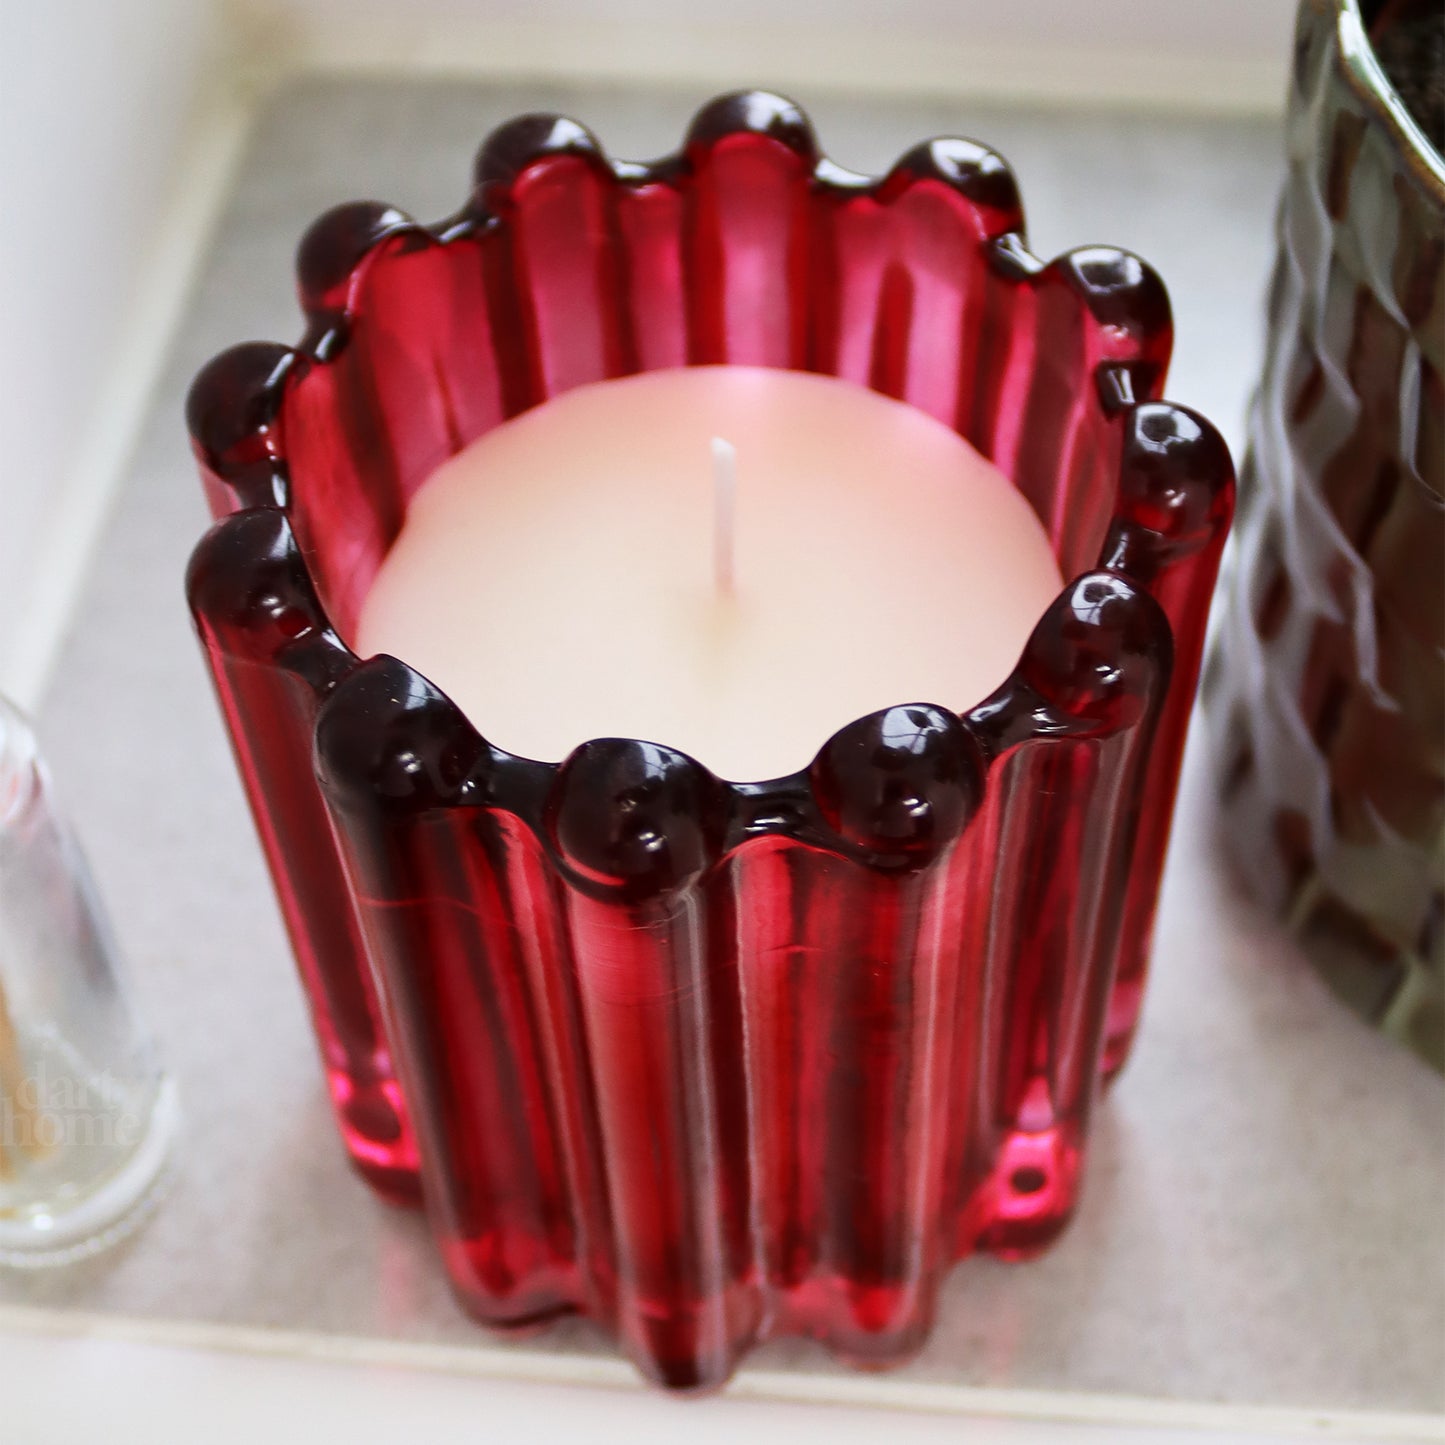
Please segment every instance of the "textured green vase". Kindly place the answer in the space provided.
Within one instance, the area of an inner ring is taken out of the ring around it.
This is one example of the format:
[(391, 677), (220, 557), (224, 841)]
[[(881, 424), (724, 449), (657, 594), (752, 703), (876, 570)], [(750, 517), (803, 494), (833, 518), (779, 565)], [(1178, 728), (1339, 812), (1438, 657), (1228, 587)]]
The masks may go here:
[(1290, 924), (1331, 986), (1360, 1013), (1445, 1070), (1445, 408), (1445, 162), (1393, 90), (1366, 36), (1377, 9), (1352, 0), (1303, 0), (1298, 18), (1288, 115), (1288, 174), (1279, 218), (1279, 255), (1270, 295), (1267, 361), (1252, 415), (1231, 581), (1226, 588), (1205, 686), (1228, 812), (1228, 835), (1250, 883)]

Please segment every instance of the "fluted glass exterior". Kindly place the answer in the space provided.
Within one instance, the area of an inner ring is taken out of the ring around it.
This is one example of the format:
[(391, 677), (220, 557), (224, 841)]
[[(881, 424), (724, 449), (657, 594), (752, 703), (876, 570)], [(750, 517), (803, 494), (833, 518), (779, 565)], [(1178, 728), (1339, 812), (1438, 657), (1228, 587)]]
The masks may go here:
[[(608, 1324), (647, 1375), (680, 1388), (719, 1383), (750, 1344), (777, 1332), (809, 1333), (861, 1364), (902, 1359), (927, 1336), (940, 1279), (969, 1250), (1024, 1256), (1051, 1240), (1074, 1208), (1092, 1100), (1127, 1052), (1139, 1011), (1152, 917), (1207, 605), (1234, 496), (1229, 454), (1207, 421), (1159, 398), (1172, 336), (1167, 298), (1155, 274), (1128, 253), (1092, 246), (1043, 265), (1027, 251), (1014, 177), (992, 151), (955, 139), (919, 145), (881, 179), (849, 174), (821, 156), (805, 116), (779, 97), (745, 92), (706, 106), (677, 154), (646, 166), (609, 160), (586, 130), (555, 115), (511, 121), (482, 147), (471, 198), (456, 216), (428, 228), (378, 204), (343, 206), (317, 221), (299, 251), (304, 343), (235, 347), (200, 373), (189, 402), (191, 433), (218, 523), (194, 552), (188, 589), (308, 990), (343, 1133), (360, 1170), (393, 1198), (420, 1188), (455, 1292), (481, 1320), (518, 1326), (579, 1309)], [(1011, 476), (1042, 518), (1069, 582), (996, 692), (962, 715), (914, 701), (841, 725), (806, 771), (778, 780), (728, 782), (660, 742), (596, 739), (557, 763), (507, 755), (404, 659), (358, 659), (343, 641), (414, 492), (438, 464), (497, 423), (575, 385), (653, 368), (729, 361), (827, 372), (913, 403), (956, 429)]]

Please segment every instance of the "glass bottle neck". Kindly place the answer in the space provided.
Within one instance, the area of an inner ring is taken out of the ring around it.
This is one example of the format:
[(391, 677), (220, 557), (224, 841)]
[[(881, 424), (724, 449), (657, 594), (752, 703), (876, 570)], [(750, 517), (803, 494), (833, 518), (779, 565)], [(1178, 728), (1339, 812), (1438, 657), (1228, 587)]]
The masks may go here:
[(35, 735), (26, 718), (6, 699), (0, 694), (0, 828), (12, 823), (21, 817), (41, 786), (38, 751)]

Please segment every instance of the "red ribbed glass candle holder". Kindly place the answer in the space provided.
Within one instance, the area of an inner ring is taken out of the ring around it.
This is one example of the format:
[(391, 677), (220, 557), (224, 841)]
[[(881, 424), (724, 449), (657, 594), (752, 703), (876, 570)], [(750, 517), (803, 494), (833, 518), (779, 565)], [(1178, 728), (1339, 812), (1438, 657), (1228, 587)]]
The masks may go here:
[[(585, 129), (555, 115), (513, 120), (482, 147), (472, 197), (456, 216), (427, 228), (380, 204), (345, 205), (318, 220), (299, 249), (300, 295), (310, 323), (301, 347), (249, 343), (216, 357), (192, 387), (189, 425), (217, 523), (193, 554), (188, 589), (305, 982), (343, 1135), (359, 1170), (388, 1198), (423, 1197), (456, 1294), (484, 1322), (519, 1327), (578, 1309), (611, 1326), (644, 1373), (673, 1387), (719, 1383), (751, 1344), (779, 1332), (813, 1335), (856, 1363), (889, 1364), (923, 1343), (944, 1273), (972, 1249), (1024, 1256), (1050, 1241), (1074, 1209), (1092, 1101), (1130, 1046), (1208, 602), (1234, 497), (1230, 456), (1208, 422), (1159, 398), (1172, 337), (1167, 297), (1154, 272), (1124, 251), (1088, 247), (1044, 265), (1027, 251), (1015, 179), (995, 153), (959, 139), (921, 144), (881, 179), (850, 174), (821, 156), (805, 116), (781, 98), (746, 92), (707, 105), (676, 155), (648, 166), (610, 161)], [(913, 703), (843, 724), (804, 773), (733, 784), (665, 745), (614, 739), (587, 742), (559, 765), (507, 755), (404, 660), (356, 657), (343, 642), (416, 490), (439, 464), (494, 425), (573, 386), (644, 369), (742, 362), (836, 374), (916, 405), (954, 428), (1010, 476), (1041, 517), (1069, 582), (996, 692), (965, 714)]]

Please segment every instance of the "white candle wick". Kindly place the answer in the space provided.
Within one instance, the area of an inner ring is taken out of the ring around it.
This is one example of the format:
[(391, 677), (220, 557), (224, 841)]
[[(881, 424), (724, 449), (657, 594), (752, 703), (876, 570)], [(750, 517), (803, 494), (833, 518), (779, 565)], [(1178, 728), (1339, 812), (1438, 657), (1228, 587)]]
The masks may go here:
[(736, 447), (726, 439), (715, 436), (711, 439), (713, 490), (713, 573), (716, 592), (721, 596), (732, 596), (735, 591), (736, 507)]

